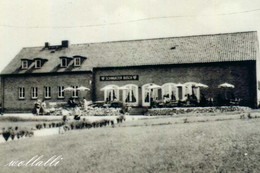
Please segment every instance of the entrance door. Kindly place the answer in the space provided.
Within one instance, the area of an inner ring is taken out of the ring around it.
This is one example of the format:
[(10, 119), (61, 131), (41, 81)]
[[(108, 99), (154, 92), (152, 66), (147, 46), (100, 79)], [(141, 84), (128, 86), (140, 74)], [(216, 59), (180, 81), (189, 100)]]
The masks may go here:
[(150, 97), (151, 97), (150, 89), (148, 87), (152, 84), (146, 84), (142, 86), (142, 106), (147, 107), (151, 106), (150, 105), (150, 101), (151, 101)]
[(183, 90), (181, 86), (179, 86), (178, 89), (178, 99), (181, 100), (183, 99)]

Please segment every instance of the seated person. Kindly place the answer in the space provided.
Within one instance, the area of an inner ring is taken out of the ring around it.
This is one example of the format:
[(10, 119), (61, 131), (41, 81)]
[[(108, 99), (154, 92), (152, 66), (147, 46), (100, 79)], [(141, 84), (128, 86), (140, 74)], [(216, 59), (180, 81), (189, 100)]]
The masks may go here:
[(163, 102), (165, 103), (170, 101), (169, 95), (167, 94), (168, 95), (164, 95), (163, 98)]
[(77, 105), (72, 97), (70, 97), (68, 101), (68, 105), (71, 107), (75, 107)]
[(198, 102), (198, 100), (195, 94), (192, 94), (190, 97), (190, 99), (191, 103), (196, 105)]
[(79, 107), (75, 106), (73, 113), (74, 115), (74, 120), (80, 120), (81, 115), (81, 111), (80, 111)]
[(190, 94), (185, 95), (186, 97), (186, 103), (189, 105), (191, 101), (191, 97)]
[(39, 115), (40, 111), (41, 104), (40, 100), (38, 100), (34, 103), (34, 107), (32, 111), (33, 114)]
[(39, 112), (40, 114), (45, 115), (47, 113), (46, 108), (47, 107), (46, 104), (45, 100), (43, 99), (41, 103)]
[(172, 101), (176, 101), (176, 98), (174, 94), (172, 92), (171, 99)]
[(84, 97), (83, 99), (83, 105), (84, 109), (87, 109), (90, 104), (91, 106), (92, 102), (91, 101), (87, 101)]

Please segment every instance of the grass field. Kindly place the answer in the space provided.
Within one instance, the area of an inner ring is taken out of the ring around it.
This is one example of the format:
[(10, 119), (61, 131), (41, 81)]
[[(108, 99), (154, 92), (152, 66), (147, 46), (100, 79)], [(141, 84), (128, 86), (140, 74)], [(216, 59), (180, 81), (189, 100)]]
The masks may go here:
[[(76, 130), (60, 135), (30, 138), (18, 141), (13, 141), (0, 144), (0, 162), (1, 172), (97, 172), (260, 172), (260, 119), (240, 119), (236, 117), (238, 115), (229, 115), (233, 119), (221, 121), (215, 121), (212, 119), (201, 122), (195, 122), (195, 116), (188, 116), (188, 123), (182, 123), (184, 116), (178, 118), (170, 117), (159, 117), (134, 121), (130, 121), (114, 128), (109, 127), (94, 129)], [(62, 155), (63, 159), (57, 167), (24, 167), (20, 168), (2, 166), (13, 160), (28, 160), (36, 155), (44, 155), (45, 160), (55, 155)], [(215, 116), (201, 115), (208, 119)]]

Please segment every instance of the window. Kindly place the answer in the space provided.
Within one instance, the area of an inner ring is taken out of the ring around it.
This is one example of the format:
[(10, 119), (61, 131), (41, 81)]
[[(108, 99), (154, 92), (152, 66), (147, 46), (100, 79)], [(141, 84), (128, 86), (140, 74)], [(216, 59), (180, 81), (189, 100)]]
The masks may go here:
[(154, 100), (160, 100), (161, 94), (158, 92), (162, 90), (158, 89), (151, 89), (151, 96), (152, 94), (151, 98)]
[(28, 61), (26, 60), (22, 60), (22, 69), (27, 69), (28, 67)]
[(67, 65), (67, 59), (65, 58), (61, 58), (61, 67), (67, 67), (68, 63)]
[(19, 87), (19, 99), (25, 99), (25, 88), (23, 87)]
[(150, 83), (148, 84), (146, 84), (142, 86), (142, 105), (145, 106), (149, 106), (151, 105), (151, 101), (160, 100), (161, 98), (161, 89), (159, 88), (150, 88), (150, 86), (155, 85), (157, 84)]
[(32, 87), (31, 93), (32, 99), (37, 99), (38, 97), (38, 88), (36, 87)]
[(126, 103), (136, 105), (138, 102), (138, 86), (133, 84), (129, 84), (125, 86), (127, 89), (128, 90), (123, 90), (123, 101)]
[(51, 98), (51, 87), (45, 87), (44, 91), (45, 89), (45, 92), (44, 94), (45, 98)]
[(76, 57), (78, 58), (74, 58), (74, 66), (80, 66), (81, 65), (81, 61), (80, 57)]
[(108, 85), (103, 89), (104, 91), (104, 100), (107, 102), (118, 100), (119, 100), (119, 89), (118, 89), (119, 87), (115, 85)]
[(183, 94), (187, 96), (189, 95), (194, 97), (195, 96), (199, 102), (200, 98), (200, 88), (198, 87), (197, 86), (198, 83), (192, 82), (188, 82), (186, 83), (185, 84), (185, 91), (184, 89), (185, 94)]
[(35, 68), (40, 68), (41, 66), (41, 60), (35, 60)]
[(167, 83), (163, 85), (162, 86), (162, 98), (165, 100), (174, 100), (172, 101), (178, 100), (178, 95), (177, 91), (178, 91), (174, 83)]
[(77, 98), (78, 96), (78, 89), (77, 91), (78, 86), (73, 86), (71, 87), (75, 90), (73, 90), (73, 94), (72, 97)]
[(58, 89), (58, 98), (64, 98), (64, 86), (59, 86)]
[(150, 106), (150, 89), (148, 88), (150, 85), (151, 84), (146, 84), (142, 86), (142, 105), (145, 106)]

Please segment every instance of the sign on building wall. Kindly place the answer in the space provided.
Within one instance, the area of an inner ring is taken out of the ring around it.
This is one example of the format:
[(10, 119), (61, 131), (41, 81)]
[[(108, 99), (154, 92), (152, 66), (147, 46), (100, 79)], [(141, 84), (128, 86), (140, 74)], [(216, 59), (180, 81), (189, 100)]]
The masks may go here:
[(100, 81), (117, 81), (132, 80), (139, 80), (139, 76), (137, 75), (118, 75), (114, 76), (100, 76)]

